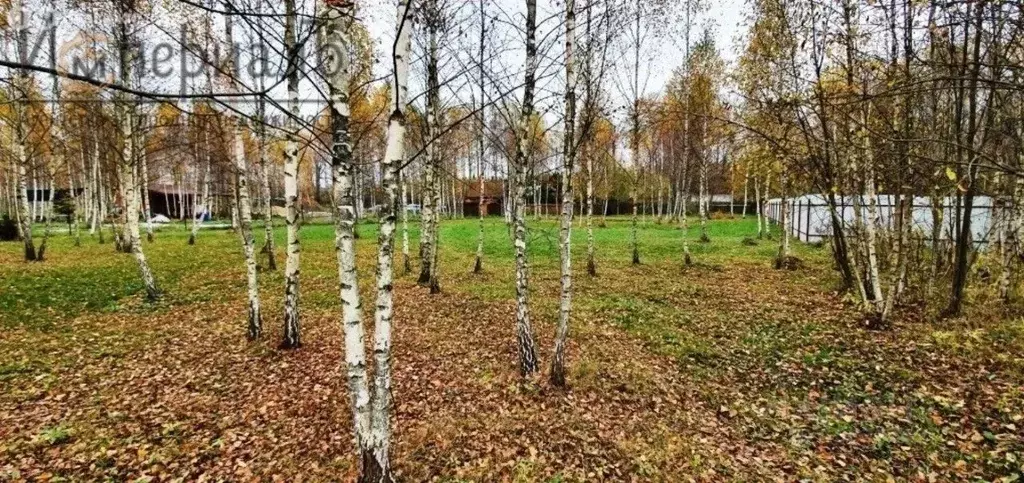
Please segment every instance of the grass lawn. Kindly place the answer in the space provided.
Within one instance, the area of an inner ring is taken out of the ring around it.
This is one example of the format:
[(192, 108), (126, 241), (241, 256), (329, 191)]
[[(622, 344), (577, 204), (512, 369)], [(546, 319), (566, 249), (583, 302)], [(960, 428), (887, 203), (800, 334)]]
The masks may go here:
[[(513, 253), (506, 226), (499, 217), (486, 220), (484, 274), (472, 274), (478, 220), (444, 220), (441, 225), (440, 295), (415, 286), (416, 273), (403, 274), (396, 285), (393, 463), (403, 481), (762, 480), (915, 480), (994, 479), (1024, 475), (1024, 318), (989, 308), (982, 282), (974, 283), (967, 317), (935, 322), (928, 306), (901, 307), (891, 331), (867, 331), (850, 298), (838, 293), (827, 246), (793, 245), (804, 266), (791, 272), (771, 269), (778, 242), (746, 239), (757, 231), (751, 218), (712, 220), (709, 243), (700, 243), (693, 221), (687, 234), (696, 265), (682, 266), (682, 230), (670, 224), (641, 223), (639, 235), (643, 265), (630, 265), (629, 219), (613, 218), (595, 232), (598, 278), (586, 276), (586, 233), (579, 224), (573, 231), (574, 306), (569, 348), (570, 390), (555, 390), (542, 378), (523, 381), (515, 368)], [(85, 235), (80, 248), (60, 229), (50, 243), (45, 263), (24, 263), (18, 243), (0, 243), (0, 480), (276, 479), (346, 480), (356, 473), (350, 416), (343, 378), (338, 277), (332, 225), (306, 225), (302, 231), (301, 309), (304, 346), (296, 351), (279, 351), (284, 283), (281, 271), (260, 272), (266, 339), (252, 344), (245, 339), (245, 280), (239, 240), (232, 231), (203, 231), (194, 247), (182, 225), (163, 226), (145, 250), (165, 296), (158, 304), (144, 303), (134, 259)], [(531, 309), (545, 374), (549, 364), (559, 288), (556, 220), (530, 221)], [(364, 320), (372, 322), (376, 226), (360, 224), (358, 248)], [(416, 269), (418, 224), (410, 227), (410, 249)], [(277, 229), (278, 265), (283, 267), (284, 229)], [(401, 236), (396, 264), (401, 275)]]

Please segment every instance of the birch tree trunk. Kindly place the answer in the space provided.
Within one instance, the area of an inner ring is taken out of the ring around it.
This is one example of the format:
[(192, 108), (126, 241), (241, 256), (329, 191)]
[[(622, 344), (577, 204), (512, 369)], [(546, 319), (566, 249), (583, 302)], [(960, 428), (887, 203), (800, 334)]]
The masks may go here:
[[(74, 176), (72, 170), (72, 164), (69, 159), (67, 163), (67, 173), (69, 181), (70, 195), (73, 197), (75, 210), (71, 219), (72, 225), (71, 229), (74, 242), (74, 246), (78, 247), (81, 245), (80, 230), (80, 219), (83, 215), (85, 210), (83, 202), (83, 197), (78, 194), (74, 181)], [(79, 157), (83, 170), (84, 177), (84, 157)], [(83, 182), (83, 193), (87, 191)]]
[[(682, 193), (681, 216), (680, 215), (681, 222), (683, 257), (684, 266), (688, 266), (692, 265), (693, 261), (689, 246), (687, 203), (689, 199), (689, 186), (686, 179), (688, 172), (689, 165), (688, 153), (688, 141), (684, 139), (684, 156)], [(686, 120), (683, 125), (687, 125)]]
[(363, 326), (354, 246), (356, 213), (352, 159), (348, 128), (349, 119), (348, 90), (349, 71), (348, 46), (348, 29), (352, 16), (352, 3), (328, 3), (326, 40), (327, 44), (328, 85), (330, 89), (333, 139), (334, 197), (337, 209), (336, 236), (345, 341), (346, 370), (352, 406), (356, 440), (360, 455), (360, 482), (393, 482), (389, 456), (391, 433), (391, 376), (390, 359), (393, 306), (393, 252), (398, 192), (398, 172), (404, 160), (404, 106), (407, 98), (408, 58), (412, 28), (408, 2), (403, 1), (398, 4), (399, 17), (394, 56), (395, 74), (395, 101), (389, 123), (382, 181), (387, 197), (381, 209), (377, 270), (377, 304), (374, 339), (375, 370), (372, 395), (369, 389), (364, 342), (365, 332)]
[(868, 118), (867, 106), (862, 114), (862, 127), (858, 132), (861, 139), (865, 159), (863, 165), (864, 184), (867, 208), (867, 218), (864, 224), (865, 244), (867, 255), (869, 279), (869, 284), (872, 298), (871, 302), (875, 317), (881, 317), (885, 303), (883, 298), (877, 250), (877, 230), (879, 216), (877, 195), (875, 185), (871, 142), (867, 132), (866, 123)]
[[(257, 263), (254, 245), (255, 241), (252, 226), (252, 217), (249, 190), (249, 173), (243, 137), (245, 124), (241, 117), (232, 116), (234, 123), (232, 134), (234, 167), (236, 172), (237, 209), (241, 239), (246, 268), (248, 305), (247, 334), (250, 340), (256, 340), (261, 337), (263, 328), (257, 271)], [(225, 29), (229, 53), (234, 53), (233, 29), (232, 15), (225, 15)], [(229, 78), (228, 82), (234, 91), (240, 91), (237, 81)], [(232, 8), (230, 2), (225, 1), (225, 7), (229, 12)], [(229, 64), (226, 71), (234, 73), (234, 66)], [(233, 55), (229, 55), (229, 59), (234, 59)]]
[(789, 204), (786, 197), (788, 186), (787, 174), (784, 166), (780, 178), (780, 220), (779, 225), (781, 229), (780, 242), (778, 254), (775, 263), (775, 268), (780, 269), (785, 268), (789, 262), (790, 252), (789, 239), (790, 235)]
[[(1021, 231), (1024, 226), (1024, 208), (1020, 207), (1024, 200), (1024, 178), (1018, 177), (1013, 177), (1013, 185), (1011, 202), (1009, 207), (1005, 207), (1006, 224), (1002, 262), (1002, 271), (999, 283), (999, 296), (1005, 302), (1009, 302), (1013, 294), (1011, 283), (1013, 258), (1021, 252)], [(1024, 166), (1024, 152), (1018, 150), (1018, 166)]]
[(139, 148), (140, 173), (141, 181), (142, 211), (146, 221), (146, 225), (147, 241), (154, 242), (154, 233), (152, 221), (152, 217), (149, 200), (149, 189), (148, 184), (149, 180), (148, 173), (148, 158), (144, 143)]
[[(119, 160), (121, 187), (125, 219), (125, 227), (121, 232), (123, 249), (133, 254), (137, 262), (148, 300), (155, 301), (161, 296), (141, 244), (139, 220), (140, 206), (139, 202), (140, 192), (136, 166), (139, 160), (136, 143), (136, 116), (134, 100), (125, 94), (119, 94), (117, 101), (118, 121), (121, 132), (122, 146), (121, 160)], [(132, 75), (132, 67), (135, 61), (132, 57), (131, 48), (136, 12), (129, 6), (121, 6), (119, 13), (117, 39), (120, 68), (120, 81), (122, 85), (131, 85)]]
[[(484, 0), (480, 0), (479, 6), (480, 12), (479, 76), (478, 81), (478, 86), (480, 93), (480, 109), (477, 130), (478, 146), (478, 167), (477, 172), (479, 188), (478, 199), (478, 213), (479, 221), (476, 257), (474, 265), (474, 273), (480, 273), (483, 269), (482, 265), (484, 241), (485, 191), (484, 165), (485, 155), (485, 112), (486, 98), (484, 65), (486, 30), (486, 17)], [(472, 166), (469, 164), (470, 171)]]
[(576, 153), (575, 124), (576, 110), (576, 92), (577, 76), (575, 62), (575, 0), (566, 0), (566, 24), (565, 58), (566, 64), (565, 123), (563, 142), (562, 197), (560, 236), (559, 240), (561, 269), (560, 277), (561, 287), (558, 325), (557, 323), (551, 371), (551, 383), (558, 387), (566, 386), (565, 373), (565, 349), (567, 341), (569, 320), (571, 313), (572, 282), (571, 261), (571, 235), (574, 206), (574, 197), (572, 183), (572, 172), (574, 168)]
[[(14, 125), (15, 147), (17, 170), (17, 195), (19, 210), (19, 222), (24, 248), (24, 257), (26, 261), (33, 261), (37, 260), (36, 250), (32, 235), (32, 225), (34, 221), (34, 209), (29, 205), (27, 197), (27, 169), (29, 162), (27, 145), (28, 131), (26, 127), (28, 122), (27, 109), (27, 94), (29, 86), (29, 77), (26, 69), (18, 69), (14, 84), (14, 89), (17, 94), (17, 100), (13, 104), (15, 115)], [(20, 27), (17, 32), (16, 49), (19, 60), (25, 64), (28, 60), (28, 30), (25, 26), (23, 7), (23, 0), (14, 0), (11, 24)], [(33, 202), (38, 198), (38, 192), (34, 191)]]
[[(44, 261), (45, 253), (51, 230), (52, 210), (55, 189), (54, 180), (54, 173), (47, 171), (48, 185), (49, 187), (47, 197), (42, 214), (44, 222), (44, 231), (41, 243), (37, 251), (37, 261)], [(48, 171), (50, 168), (43, 168)]]
[(593, 153), (585, 150), (585, 155), (587, 159), (586, 211), (587, 247), (587, 271), (590, 276), (597, 276), (595, 254), (595, 249), (593, 229), (594, 202), (593, 171)]
[(516, 274), (516, 333), (518, 344), (520, 373), (525, 377), (537, 371), (538, 363), (533, 333), (530, 323), (528, 299), (529, 289), (529, 276), (528, 272), (525, 200), (526, 175), (529, 151), (529, 124), (533, 114), (534, 91), (537, 66), (536, 27), (536, 0), (527, 0), (526, 31), (526, 49), (524, 95), (517, 133), (515, 159), (513, 166), (515, 179), (514, 228), (514, 239)]
[(104, 174), (99, 158), (99, 151), (98, 140), (94, 140), (94, 159), (96, 171), (96, 179), (97, 189), (95, 194), (97, 203), (97, 214), (94, 219), (95, 225), (98, 229), (98, 241), (100, 245), (105, 243), (103, 231), (103, 225), (106, 219), (107, 215), (106, 195), (107, 195), (103, 180)]
[[(272, 198), (270, 187), (270, 181), (268, 147), (265, 122), (260, 122), (257, 127), (260, 179), (260, 187), (264, 225), (264, 244), (260, 253), (267, 255), (267, 270), (277, 270), (274, 244)], [(262, 98), (258, 101), (259, 119), (265, 120), (265, 102)], [(261, 79), (261, 90), (263, 89)]]
[[(411, 205), (412, 201), (411, 193), (408, 193), (409, 187), (407, 177), (405, 173), (400, 171), (399, 175), (402, 194), (402, 201), (400, 205), (402, 216), (402, 244), (403, 266), (403, 275), (410, 273), (412, 270), (410, 256), (410, 248), (408, 228), (408, 208), (407, 203)], [(407, 202), (406, 200), (407, 194), (409, 197)]]
[(437, 171), (438, 157), (436, 138), (439, 134), (438, 118), (439, 114), (438, 51), (438, 28), (436, 14), (436, 0), (427, 0), (425, 14), (428, 33), (427, 72), (427, 118), (426, 131), (427, 135), (426, 160), (424, 164), (424, 176), (423, 199), (421, 210), (421, 224), (420, 247), (421, 269), (417, 284), (430, 288), (432, 294), (435, 290), (435, 270), (433, 266), (435, 259), (435, 234), (434, 227), (440, 211), (438, 182), (440, 175)]
[[(376, 283), (377, 292), (374, 335), (375, 374), (371, 425), (372, 451), (363, 453), (363, 479), (370, 481), (392, 481), (390, 459), (392, 395), (391, 382), (391, 330), (394, 308), (393, 293), (394, 237), (396, 226), (395, 208), (398, 197), (397, 181), (401, 167), (405, 160), (405, 116), (404, 111), (408, 96), (407, 89), (412, 26), (408, 14), (409, 7), (406, 0), (399, 2), (399, 30), (394, 54), (395, 76), (395, 99), (387, 133), (387, 141), (382, 168), (382, 185), (386, 198), (382, 204), (379, 226)], [(436, 271), (436, 239), (433, 265)], [(436, 272), (431, 286), (436, 288)], [(373, 464), (368, 464), (372, 457)]]
[(348, 127), (349, 119), (348, 90), (348, 45), (341, 44), (347, 40), (347, 19), (351, 12), (347, 5), (336, 6), (332, 4), (327, 9), (327, 26), (326, 41), (329, 47), (326, 51), (329, 72), (327, 80), (331, 98), (333, 199), (336, 206), (335, 243), (339, 271), (342, 320), (344, 334), (346, 375), (352, 409), (356, 441), (361, 463), (375, 465), (375, 459), (371, 457), (367, 459), (365, 455), (372, 447), (371, 424), (371, 396), (366, 365), (365, 344), (365, 331), (362, 320), (362, 309), (358, 284), (355, 247), (356, 206), (354, 173)]
[(755, 174), (754, 181), (754, 197), (756, 206), (757, 228), (757, 238), (762, 239), (764, 235), (763, 224), (763, 218), (759, 178)]
[[(196, 241), (197, 236), (206, 214), (210, 211), (210, 196), (209, 196), (211, 177), (211, 162), (208, 143), (204, 143), (203, 164), (201, 168), (202, 172), (201, 179), (201, 196), (197, 195), (195, 200), (190, 237), (189, 237), (188, 245), (194, 245)], [(204, 142), (207, 138), (206, 129), (204, 131)], [(199, 211), (202, 207), (202, 213)]]
[(701, 234), (700, 241), (703, 243), (709, 243), (710, 239), (707, 233), (708, 209), (707, 177), (708, 165), (706, 152), (701, 158), (699, 165), (699, 200), (698, 198)]
[(284, 40), (288, 61), (287, 84), (289, 116), (286, 123), (286, 136), (284, 174), (287, 237), (285, 274), (284, 325), (282, 348), (298, 348), (301, 344), (299, 302), (300, 245), (298, 211), (298, 165), (299, 159), (297, 125), (295, 120), (299, 115), (298, 88), (299, 84), (298, 59), (299, 53), (295, 39), (296, 17), (295, 0), (285, 0), (286, 14)]
[(749, 175), (749, 166), (745, 166), (744, 180), (743, 189), (743, 204), (741, 214), (741, 218), (745, 218), (747, 214), (748, 201)]

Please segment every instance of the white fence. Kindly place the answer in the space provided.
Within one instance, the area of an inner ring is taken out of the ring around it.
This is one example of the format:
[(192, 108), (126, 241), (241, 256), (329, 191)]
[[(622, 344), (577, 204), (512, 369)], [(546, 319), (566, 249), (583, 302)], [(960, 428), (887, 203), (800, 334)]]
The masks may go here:
[[(821, 241), (832, 235), (832, 221), (826, 199), (820, 195), (806, 195), (786, 200), (789, 205), (790, 227), (791, 236), (805, 242)], [(991, 197), (977, 196), (974, 200), (971, 216), (971, 229), (974, 242), (978, 244), (985, 244), (993, 231), (993, 201)], [(935, 220), (932, 213), (932, 199), (925, 197), (913, 197), (912, 218), (914, 229), (920, 231), (925, 239), (930, 241)], [(942, 200), (942, 228), (940, 238), (944, 240), (953, 239), (956, 231), (955, 208), (955, 198), (947, 197)], [(892, 229), (894, 222), (895, 200), (894, 195), (878, 195), (879, 226)], [(837, 197), (837, 209), (845, 227), (852, 227), (855, 219), (853, 196)], [(766, 217), (777, 224), (781, 216), (782, 200), (777, 198), (767, 201)], [(867, 218), (867, 209), (862, 198), (860, 201), (863, 218)], [(959, 210), (963, 214), (963, 206)]]

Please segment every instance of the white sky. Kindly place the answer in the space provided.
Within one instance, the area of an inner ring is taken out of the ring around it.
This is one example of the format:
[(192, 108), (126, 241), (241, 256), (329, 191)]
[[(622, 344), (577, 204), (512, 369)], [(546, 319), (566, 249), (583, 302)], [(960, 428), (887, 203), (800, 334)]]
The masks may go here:
[[(744, 0), (707, 0), (706, 9), (694, 18), (694, 28), (690, 39), (694, 43), (706, 26), (713, 29), (717, 47), (723, 59), (730, 63), (737, 57), (737, 36), (743, 33)], [(642, 70), (646, 70), (647, 86), (644, 93), (651, 95), (662, 91), (673, 70), (683, 62), (683, 37), (681, 31), (671, 33), (669, 39), (656, 42), (649, 42), (648, 51), (644, 56), (652, 59)], [(361, 16), (377, 44), (378, 58), (385, 58), (389, 55), (395, 28), (396, 2), (389, 1), (378, 4), (361, 6)], [(489, 14), (499, 11), (511, 16), (520, 23), (524, 23), (525, 0), (485, 0)], [(560, 7), (550, 0), (538, 0), (538, 23), (547, 15), (558, 15)], [(479, 27), (474, 18), (466, 25), (460, 25), (454, 28), (466, 30), (471, 42), (476, 38)], [(517, 58), (511, 58), (505, 63), (510, 66), (515, 64), (522, 69), (522, 54)], [(620, 65), (627, 63), (627, 58), (613, 56), (613, 63)], [(544, 35), (546, 26), (538, 25), (538, 39)], [(615, 97), (614, 82), (609, 82), (608, 90)], [(377, 65), (387, 69), (387, 62), (382, 62)], [(578, 28), (581, 28), (582, 19), (577, 18)], [(478, 0), (470, 0), (476, 8)], [(547, 29), (555, 24), (549, 21)], [(416, 90), (415, 86), (411, 86), (412, 91)], [(564, 83), (560, 78), (557, 82)]]

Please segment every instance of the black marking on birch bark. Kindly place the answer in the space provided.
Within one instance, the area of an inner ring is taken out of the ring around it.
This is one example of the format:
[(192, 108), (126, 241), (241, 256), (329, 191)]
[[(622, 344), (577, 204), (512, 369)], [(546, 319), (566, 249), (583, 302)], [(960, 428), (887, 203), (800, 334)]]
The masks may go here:
[(394, 481), (388, 461), (379, 461), (372, 448), (366, 448), (361, 451), (361, 464), (360, 475), (358, 481), (360, 483), (393, 483)]

